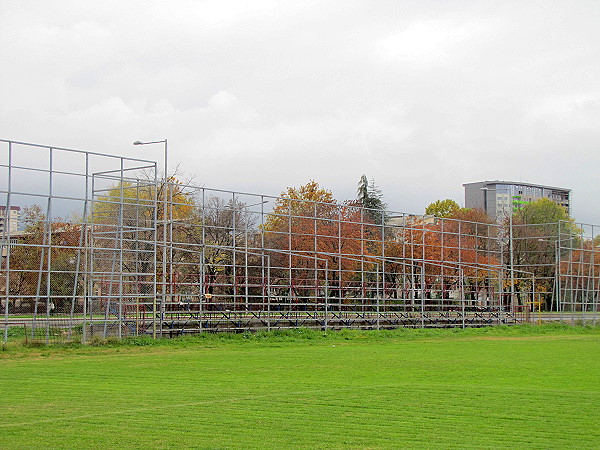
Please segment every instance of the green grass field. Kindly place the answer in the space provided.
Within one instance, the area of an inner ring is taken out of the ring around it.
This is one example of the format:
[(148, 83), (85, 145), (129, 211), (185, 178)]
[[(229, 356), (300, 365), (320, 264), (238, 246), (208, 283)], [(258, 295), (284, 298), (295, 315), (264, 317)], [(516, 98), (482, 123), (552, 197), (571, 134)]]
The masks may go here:
[(413, 447), (600, 448), (600, 328), (549, 325), (467, 330), (395, 330), (391, 331), (322, 333), (308, 330), (254, 335), (220, 335), (157, 342), (141, 339), (105, 345), (38, 348), (9, 345), (0, 354), (0, 408), (0, 448), (189, 448), (340, 447), (363, 448)]

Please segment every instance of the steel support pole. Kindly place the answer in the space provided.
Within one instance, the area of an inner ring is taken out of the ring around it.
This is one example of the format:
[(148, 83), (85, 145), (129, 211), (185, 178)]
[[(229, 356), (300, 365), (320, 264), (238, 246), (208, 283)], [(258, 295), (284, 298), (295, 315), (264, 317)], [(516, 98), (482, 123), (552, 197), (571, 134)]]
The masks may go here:
[(514, 300), (515, 292), (514, 267), (514, 255), (513, 232), (513, 216), (512, 205), (509, 214), (509, 262), (510, 266), (511, 288), (511, 309), (514, 315), (516, 313), (515, 308)]
[[(82, 340), (84, 344), (87, 342), (87, 322), (88, 304), (91, 300), (91, 296), (93, 285), (92, 275), (90, 269), (91, 261), (91, 254), (89, 228), (86, 226), (84, 236), (85, 243), (84, 266), (83, 297), (83, 317)], [(86, 198), (87, 199), (88, 191), (86, 186)], [(86, 172), (86, 185), (88, 177)], [(87, 157), (86, 159), (86, 168), (87, 166)]]
[[(424, 328), (425, 326), (425, 280), (426, 282), (425, 273), (425, 257), (426, 259), (425, 250), (425, 224), (423, 220), (421, 227), (422, 228), (421, 245), (421, 257), (422, 261), (421, 266), (421, 312), (421, 327)], [(459, 256), (460, 254), (460, 248), (459, 250)]]
[(152, 314), (152, 334), (154, 340), (157, 336), (156, 318), (157, 306), (157, 278), (156, 274), (157, 266), (157, 234), (158, 212), (158, 191), (156, 187), (158, 186), (157, 172), (157, 168), (155, 164), (154, 171), (154, 184), (155, 188), (153, 190), (153, 229), (153, 269), (154, 273), (153, 280), (153, 291)]
[(201, 236), (201, 252), (200, 271), (199, 269), (200, 277), (199, 283), (200, 287), (200, 294), (199, 317), (199, 328), (201, 332), (203, 325), (203, 320), (204, 302), (206, 290), (205, 281), (206, 260), (205, 247), (206, 230), (205, 221), (205, 190), (203, 187), (201, 191), (202, 192), (201, 201), (202, 201), (200, 213), (201, 213), (201, 221), (202, 225)]
[[(137, 141), (132, 144), (137, 145), (144, 145), (160, 143), (164, 143), (164, 165), (163, 188), (163, 216), (162, 221), (163, 225), (162, 254), (162, 273), (161, 282), (162, 286), (161, 291), (162, 294), (161, 301), (159, 308), (160, 312), (160, 323), (159, 334), (162, 338), (162, 331), (163, 317), (167, 294), (166, 291), (167, 278), (166, 280), (167, 268), (167, 226), (168, 192), (168, 139), (146, 142)], [(157, 314), (156, 299), (153, 302), (153, 338), (156, 338), (156, 322)]]
[(123, 255), (123, 246), (124, 238), (123, 234), (124, 220), (124, 189), (123, 185), (124, 173), (124, 162), (122, 157), (120, 160), (120, 179), (119, 184), (120, 188), (119, 211), (118, 223), (119, 257), (119, 286), (118, 290), (119, 294), (118, 311), (119, 317), (118, 324), (119, 322), (118, 336), (120, 340), (122, 337), (122, 330), (124, 322), (123, 317), (123, 293), (124, 295), (123, 286), (124, 282), (123, 269), (124, 260)]
[(163, 255), (162, 268), (163, 266), (162, 275), (162, 296), (160, 308), (160, 338), (163, 334), (163, 317), (165, 305), (167, 300), (166, 295), (166, 287), (167, 281), (166, 277), (167, 269), (167, 215), (168, 191), (167, 193), (168, 185), (168, 156), (167, 138), (164, 141), (164, 175), (163, 198)]
[(7, 182), (8, 186), (7, 203), (5, 212), (3, 236), (2, 237), (2, 246), (0, 246), (0, 268), (1, 266), (4, 249), (6, 249), (5, 269), (6, 273), (5, 290), (5, 305), (4, 317), (5, 315), (4, 343), (7, 343), (8, 339), (8, 325), (9, 313), (10, 291), (10, 261), (11, 255), (10, 234), (10, 218), (11, 202), (12, 180), (12, 143), (8, 142), (8, 171)]
[(246, 205), (244, 208), (245, 212), (244, 223), (244, 267), (245, 289), (244, 295), (245, 297), (245, 311), (247, 312), (249, 309), (249, 282), (248, 259), (248, 229), (249, 213)]
[(324, 307), (324, 328), (326, 332), (328, 328), (328, 292), (329, 288), (328, 275), (328, 261), (329, 260), (325, 259), (325, 286)]
[(381, 329), (380, 328), (380, 291), (379, 287), (380, 279), (380, 269), (379, 264), (376, 264), (376, 278), (377, 282), (376, 295), (377, 304), (376, 302), (377, 308), (377, 318), (376, 322), (377, 330)]
[(465, 300), (464, 283), (465, 277), (464, 273), (464, 269), (459, 269), (459, 283), (460, 289), (461, 305), (462, 327), (464, 329), (466, 325), (465, 322)]
[(268, 263), (267, 270), (267, 331), (271, 331), (271, 310), (270, 293), (271, 289), (270, 285), (271, 281), (271, 260), (270, 255), (265, 255), (267, 258), (267, 265)]
[[(52, 271), (51, 269), (52, 259), (51, 253), (52, 245), (52, 203), (53, 193), (54, 163), (54, 153), (52, 148), (50, 148), (49, 158), (49, 189), (47, 210), (47, 214), (46, 218), (48, 235), (46, 283), (46, 344), (49, 344), (50, 324), (50, 316), (51, 310), (55, 310), (56, 308), (52, 299), (51, 275)], [(50, 307), (54, 305), (54, 309)]]
[(232, 215), (232, 246), (233, 250), (232, 255), (233, 271), (232, 269), (233, 281), (233, 310), (236, 311), (236, 305), (238, 293), (237, 278), (237, 259), (236, 257), (237, 251), (236, 247), (237, 243), (236, 214), (236, 202), (235, 191), (232, 195), (232, 203), (230, 208)]
[(595, 244), (594, 240), (595, 236), (594, 229), (594, 225), (592, 225), (591, 228), (592, 245), (591, 258), (591, 278), (592, 282), (591, 297), (593, 312), (593, 323), (594, 327), (597, 323), (598, 303), (598, 289), (596, 283), (596, 250), (597, 246)]

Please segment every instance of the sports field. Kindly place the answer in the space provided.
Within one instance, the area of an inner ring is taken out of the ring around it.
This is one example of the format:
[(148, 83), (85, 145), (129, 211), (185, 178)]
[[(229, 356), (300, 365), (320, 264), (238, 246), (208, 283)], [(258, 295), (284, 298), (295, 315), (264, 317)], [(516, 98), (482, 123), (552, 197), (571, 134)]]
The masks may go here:
[(283, 333), (199, 337), (155, 343), (142, 339), (125, 344), (40, 348), (8, 346), (0, 354), (0, 411), (0, 448), (173, 448), (177, 447), (224, 448), (303, 447), (307, 448), (474, 447), (600, 448), (600, 328), (551, 326), (461, 330), (408, 330), (326, 333), (304, 330)]

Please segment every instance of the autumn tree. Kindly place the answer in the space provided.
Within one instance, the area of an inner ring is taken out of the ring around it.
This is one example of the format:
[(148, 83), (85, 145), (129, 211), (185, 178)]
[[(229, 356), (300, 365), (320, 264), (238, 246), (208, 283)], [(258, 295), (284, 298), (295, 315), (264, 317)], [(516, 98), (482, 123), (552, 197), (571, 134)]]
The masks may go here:
[(458, 253), (461, 261), (470, 265), (463, 271), (467, 277), (464, 283), (467, 291), (465, 295), (475, 301), (482, 293), (490, 297), (493, 289), (502, 289), (502, 286), (492, 286), (492, 278), (497, 278), (501, 269), (500, 247), (498, 241), (498, 226), (488, 215), (484, 210), (475, 208), (458, 208), (450, 213), (448, 217), (452, 223), (449, 227), (455, 230), (456, 234), (451, 233), (450, 246), (459, 248)]
[[(187, 184), (172, 176), (168, 180), (157, 182), (148, 178), (135, 181), (125, 181), (119, 182), (94, 199), (94, 206), (87, 221), (92, 229), (93, 246), (102, 250), (94, 252), (96, 268), (109, 273), (120, 272), (137, 274), (137, 283), (127, 283), (128, 288), (139, 289), (140, 293), (149, 294), (153, 288), (153, 277), (166, 266), (165, 281), (171, 285), (170, 274), (174, 272), (173, 267), (177, 260), (172, 256), (175, 242), (184, 223), (189, 221), (193, 208), (194, 200), (191, 192), (187, 191)], [(166, 252), (162, 251), (162, 247), (170, 249)], [(168, 258), (163, 263), (165, 252)], [(119, 258), (121, 251), (124, 256)], [(166, 195), (167, 202), (163, 201)], [(157, 243), (161, 250), (156, 248)]]
[[(278, 252), (273, 254), (272, 261), (280, 268), (279, 277), (287, 276), (292, 285), (292, 296), (302, 297), (301, 287), (318, 278), (317, 272), (324, 269), (322, 259), (327, 259), (330, 272), (330, 285), (337, 286), (336, 293), (341, 298), (343, 294), (344, 284), (356, 277), (356, 273), (362, 251), (361, 242), (361, 209), (351, 205), (337, 203), (330, 191), (320, 187), (318, 183), (312, 180), (299, 188), (290, 187), (276, 200), (274, 209), (269, 215), (263, 227), (265, 235), (265, 246)], [(313, 259), (305, 258), (312, 255)]]
[[(77, 256), (78, 248), (81, 244), (81, 225), (67, 222), (61, 219), (49, 220), (38, 205), (24, 208), (22, 217), (25, 227), (17, 243), (10, 250), (10, 294), (18, 299), (14, 307), (31, 309), (44, 313), (49, 306), (50, 301), (56, 303), (57, 311), (68, 312), (69, 305), (74, 306), (73, 302), (81, 287), (75, 278), (76, 264), (78, 260)], [(71, 299), (70, 303), (62, 300)]]
[[(410, 261), (407, 267), (410, 271), (407, 278), (411, 284), (410, 288), (424, 292), (427, 298), (432, 298), (432, 291), (438, 291), (442, 299), (450, 299), (450, 292), (458, 287), (459, 275), (466, 275), (468, 297), (474, 301), (479, 291), (490, 291), (490, 270), (487, 266), (498, 265), (497, 250), (493, 245), (494, 241), (491, 221), (484, 211), (460, 208), (450, 213), (447, 218), (438, 218), (434, 220), (427, 218), (417, 218), (407, 222), (400, 232), (399, 239), (403, 248), (398, 247), (395, 251), (386, 250), (386, 256), (400, 256), (400, 249), (404, 258)], [(425, 274), (421, 276), (423, 269)]]
[(158, 227), (164, 222), (184, 220), (189, 216), (193, 207), (193, 194), (187, 191), (187, 184), (173, 176), (164, 182), (155, 183), (150, 180), (144, 179), (136, 181), (126, 181), (120, 182), (107, 189), (105, 193), (97, 196), (94, 200), (94, 206), (89, 222), (97, 224), (117, 224), (119, 220), (125, 226), (130, 223), (134, 226), (153, 225), (155, 220)]
[[(296, 287), (290, 286), (289, 295), (298, 297), (302, 296), (302, 287), (310, 277), (316, 277), (317, 270), (322, 268), (321, 263), (316, 255), (319, 247), (327, 237), (325, 230), (335, 218), (337, 203), (331, 192), (320, 187), (316, 181), (312, 180), (306, 184), (299, 187), (288, 187), (275, 202), (274, 210), (268, 215), (263, 227), (265, 234), (265, 246), (276, 251), (271, 258), (272, 264), (279, 269), (275, 275), (282, 279), (288, 277), (289, 283)], [(313, 262), (305, 257), (312, 254), (316, 257)]]

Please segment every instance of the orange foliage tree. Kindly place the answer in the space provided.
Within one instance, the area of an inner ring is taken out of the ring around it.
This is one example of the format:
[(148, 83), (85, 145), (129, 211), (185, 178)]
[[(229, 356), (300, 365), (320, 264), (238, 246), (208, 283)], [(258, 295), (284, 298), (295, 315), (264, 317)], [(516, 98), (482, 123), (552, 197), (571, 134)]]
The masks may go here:
[(463, 208), (452, 211), (447, 218), (417, 218), (410, 221), (396, 233), (398, 243), (393, 246), (386, 242), (386, 256), (396, 258), (403, 262), (403, 270), (399, 269), (400, 263), (394, 265), (397, 274), (402, 274), (405, 292), (411, 289), (424, 292), (426, 298), (432, 298), (433, 292), (438, 292), (441, 298), (449, 298), (451, 289), (458, 289), (459, 275), (465, 275), (467, 295), (473, 299), (483, 290), (491, 289), (489, 278), (492, 272), (496, 273), (501, 269), (488, 266), (499, 266), (499, 257), (496, 228), (484, 211)]
[(357, 271), (361, 264), (361, 258), (364, 253), (364, 244), (361, 240), (361, 225), (362, 215), (359, 207), (348, 204), (341, 204), (336, 201), (330, 191), (320, 187), (317, 182), (312, 180), (298, 188), (290, 187), (276, 200), (274, 209), (263, 225), (266, 247), (275, 250), (272, 256), (272, 261), (280, 278), (289, 278), (293, 296), (301, 297), (309, 289), (314, 289), (315, 285), (322, 282), (326, 259), (329, 285), (334, 288), (330, 294), (341, 298), (349, 284), (357, 279)]
[[(23, 217), (25, 225), (25, 229), (10, 253), (10, 295), (14, 295), (17, 300), (12, 307), (29, 312), (32, 307), (39, 312), (41, 306), (45, 312), (45, 306), (38, 305), (37, 299), (52, 297), (69, 298), (78, 292), (74, 275), (77, 261), (77, 248), (81, 243), (81, 225), (67, 222), (60, 219), (48, 221), (39, 206), (34, 205), (25, 209)], [(68, 305), (63, 302), (57, 304), (57, 309), (60, 311)], [(32, 300), (36, 299), (35, 307)]]

